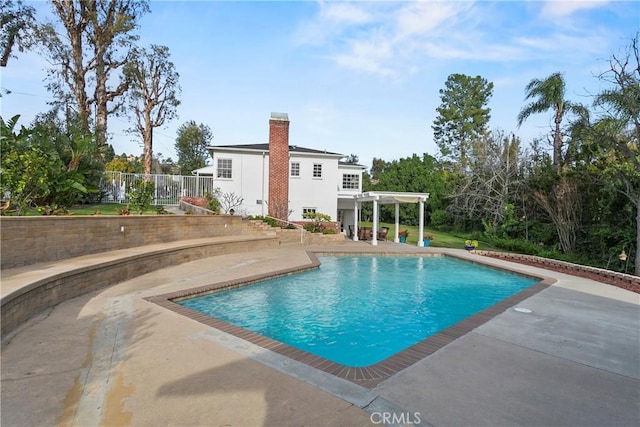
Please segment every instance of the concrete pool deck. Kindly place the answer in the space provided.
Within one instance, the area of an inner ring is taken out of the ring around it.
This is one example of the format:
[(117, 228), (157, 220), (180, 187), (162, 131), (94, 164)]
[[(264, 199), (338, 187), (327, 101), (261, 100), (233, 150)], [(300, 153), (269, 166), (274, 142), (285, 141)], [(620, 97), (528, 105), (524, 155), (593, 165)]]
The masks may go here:
[[(155, 425), (272, 426), (309, 425), (352, 426), (413, 423), (417, 425), (521, 425), (532, 426), (567, 425), (640, 425), (640, 294), (577, 277), (452, 250), (425, 248), (383, 242), (376, 248), (363, 241), (312, 248), (294, 247), (218, 256), (160, 270), (63, 303), (22, 327), (2, 352), (2, 425), (20, 426), (49, 425)], [(557, 283), (517, 305), (531, 310), (531, 314), (509, 310), (369, 390), (218, 331), (149, 302), (146, 297), (293, 267), (309, 262), (305, 250), (325, 252), (452, 253), (498, 266), (511, 266), (518, 271), (555, 278)]]

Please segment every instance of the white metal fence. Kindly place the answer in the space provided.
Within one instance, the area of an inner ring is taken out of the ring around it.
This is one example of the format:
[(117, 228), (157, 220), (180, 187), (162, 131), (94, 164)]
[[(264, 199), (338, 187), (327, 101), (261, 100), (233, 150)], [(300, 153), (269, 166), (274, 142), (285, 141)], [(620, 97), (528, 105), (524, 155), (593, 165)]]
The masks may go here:
[(101, 191), (103, 195), (102, 203), (120, 203), (124, 204), (129, 203), (128, 193), (138, 180), (143, 180), (149, 176), (154, 184), (154, 194), (153, 205), (178, 205), (180, 197), (184, 196), (193, 197), (201, 197), (215, 192), (213, 177), (209, 176), (156, 175), (155, 174), (149, 175), (106, 171), (101, 186)]

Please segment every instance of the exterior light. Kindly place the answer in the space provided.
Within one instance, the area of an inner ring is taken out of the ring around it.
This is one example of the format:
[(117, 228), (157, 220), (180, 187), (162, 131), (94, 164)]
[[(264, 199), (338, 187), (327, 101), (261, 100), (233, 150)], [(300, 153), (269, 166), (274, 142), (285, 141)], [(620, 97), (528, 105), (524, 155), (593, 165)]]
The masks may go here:
[(627, 259), (627, 255), (624, 249), (623, 249), (619, 256), (619, 260), (623, 262), (625, 262)]
[(234, 215), (235, 211), (233, 208), (229, 210), (229, 214), (232, 215)]

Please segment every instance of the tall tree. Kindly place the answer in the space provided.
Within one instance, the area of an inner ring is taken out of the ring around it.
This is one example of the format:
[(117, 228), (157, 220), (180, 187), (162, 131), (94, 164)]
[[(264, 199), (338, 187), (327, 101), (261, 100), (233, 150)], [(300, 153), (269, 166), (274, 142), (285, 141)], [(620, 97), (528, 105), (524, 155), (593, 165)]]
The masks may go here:
[(486, 106), (493, 93), (493, 84), (480, 76), (472, 77), (462, 74), (451, 74), (445, 83), (445, 88), (440, 90), (441, 105), (437, 109), (438, 115), (432, 126), (434, 133), (434, 139), (439, 148), (442, 155), (446, 159), (459, 162), (461, 169), (465, 170), (473, 141), (479, 138), (486, 132), (488, 123), (490, 119), (490, 109)]
[(0, 66), (5, 67), (7, 66), (9, 58), (13, 56), (12, 53), (15, 47), (21, 52), (32, 47), (34, 40), (34, 32), (36, 28), (35, 11), (33, 7), (24, 5), (23, 1), (19, 0), (15, 3), (11, 0), (0, 0), (0, 49), (2, 52), (0, 60)]
[(566, 113), (574, 113), (582, 116), (585, 112), (585, 107), (565, 99), (566, 91), (566, 86), (564, 78), (561, 73), (557, 72), (542, 80), (538, 79), (531, 80), (525, 89), (525, 100), (534, 99), (522, 108), (517, 117), (519, 127), (524, 123), (524, 121), (534, 114), (544, 113), (548, 111), (553, 111), (554, 117), (554, 127), (552, 131), (553, 147), (553, 165), (555, 170), (559, 172), (562, 168), (563, 164), (563, 142), (562, 123)]
[(618, 190), (632, 202), (636, 211), (636, 239), (635, 274), (640, 276), (640, 117), (640, 47), (639, 32), (632, 39), (626, 53), (622, 55), (613, 55), (609, 62), (609, 69), (598, 77), (609, 84), (610, 88), (602, 91), (595, 99), (595, 105), (604, 108), (603, 116), (594, 127), (594, 131), (599, 129), (597, 141), (605, 153), (609, 152), (605, 157), (615, 159), (606, 170), (609, 176), (619, 183)]
[(372, 183), (373, 182), (377, 182), (379, 179), (381, 175), (387, 166), (387, 162), (386, 162), (382, 159), (374, 157), (372, 161), (372, 165), (370, 170)]
[(178, 155), (178, 164), (182, 174), (190, 174), (193, 170), (201, 168), (205, 166), (208, 155), (207, 147), (213, 138), (213, 135), (209, 126), (202, 124), (197, 125), (195, 121), (191, 120), (181, 125), (177, 132), (178, 135), (176, 139), (175, 148)]
[(180, 92), (179, 75), (176, 71), (174, 65), (169, 59), (169, 49), (165, 46), (151, 45), (150, 49), (133, 49), (132, 58), (125, 68), (125, 74), (130, 86), (128, 99), (130, 107), (134, 113), (136, 121), (135, 129), (140, 135), (143, 141), (144, 165), (144, 174), (151, 174), (153, 154), (153, 129), (163, 125), (177, 116), (177, 108), (180, 103), (178, 96)]
[(90, 131), (91, 106), (92, 104), (87, 87), (89, 79), (89, 74), (92, 68), (91, 62), (86, 60), (84, 49), (84, 34), (89, 24), (86, 9), (88, 2), (78, 2), (59, 0), (52, 0), (55, 11), (64, 28), (64, 34), (59, 34), (53, 24), (48, 24), (44, 26), (40, 35), (41, 42), (48, 52), (51, 62), (59, 67), (48, 70), (49, 83), (47, 87), (55, 96), (57, 100), (54, 104), (62, 105), (65, 109), (67, 118), (72, 115), (71, 111), (75, 110), (79, 125), (86, 133)]
[[(98, 146), (103, 147), (107, 141), (107, 120), (108, 114), (118, 110), (121, 105), (118, 101), (128, 88), (127, 80), (121, 80), (117, 87), (110, 89), (109, 84), (109, 78), (127, 63), (128, 56), (118, 53), (129, 48), (139, 39), (132, 31), (137, 27), (137, 20), (149, 10), (146, 1), (134, 0), (109, 0), (107, 1), (95, 1), (89, 2), (88, 15), (91, 25), (89, 39), (93, 48), (93, 56), (95, 60), (95, 90), (94, 94), (96, 113), (95, 135)], [(116, 103), (111, 108), (109, 103)]]
[[(54, 24), (47, 24), (40, 33), (40, 38), (51, 60), (57, 67), (49, 70), (49, 88), (57, 98), (59, 104), (63, 104), (68, 116), (74, 109), (82, 127), (88, 131), (93, 130), (97, 147), (105, 147), (107, 139), (107, 116), (120, 106), (120, 98), (127, 89), (127, 80), (121, 80), (117, 87), (111, 89), (109, 85), (117, 80), (117, 75), (127, 60), (127, 53), (137, 39), (133, 32), (141, 15), (148, 11), (147, 0), (114, 0), (94, 1), (72, 0), (52, 0), (55, 14), (60, 20), (64, 31), (58, 32)], [(95, 112), (95, 127), (91, 120)]]
[(449, 211), (458, 217), (473, 221), (481, 221), (485, 227), (485, 231), (493, 235), (499, 235), (500, 227), (510, 220), (517, 200), (522, 191), (524, 183), (523, 175), (526, 159), (520, 147), (520, 140), (513, 134), (508, 136), (501, 130), (497, 129), (487, 133), (474, 143), (473, 156), (470, 160), (468, 173), (456, 182), (451, 195), (451, 203), (448, 207)]

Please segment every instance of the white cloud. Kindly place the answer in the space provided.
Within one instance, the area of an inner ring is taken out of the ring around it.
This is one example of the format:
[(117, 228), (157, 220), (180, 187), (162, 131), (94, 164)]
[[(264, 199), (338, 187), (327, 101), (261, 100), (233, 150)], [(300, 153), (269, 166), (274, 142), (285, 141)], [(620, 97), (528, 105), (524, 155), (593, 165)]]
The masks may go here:
[(609, 0), (550, 0), (545, 2), (542, 11), (542, 16), (547, 17), (563, 17), (571, 15), (578, 11), (599, 8), (607, 4)]
[(353, 4), (345, 3), (330, 3), (322, 5), (321, 13), (320, 15), (322, 20), (329, 23), (340, 24), (362, 24), (370, 21), (372, 17), (370, 13), (366, 11), (361, 7), (357, 7)]
[(469, 7), (470, 3), (458, 3), (452, 2), (448, 3), (438, 2), (421, 2), (417, 3), (411, 3), (399, 9), (395, 15), (397, 37), (400, 38), (417, 35), (427, 35), (440, 26), (444, 24), (448, 24), (460, 13)]

